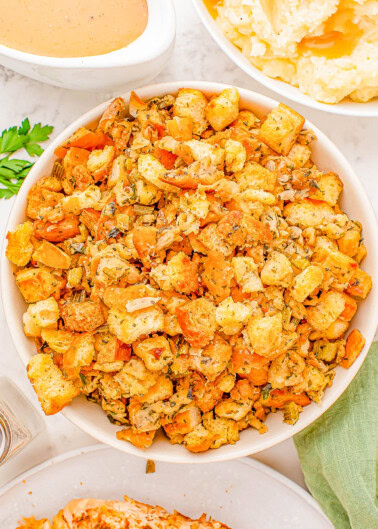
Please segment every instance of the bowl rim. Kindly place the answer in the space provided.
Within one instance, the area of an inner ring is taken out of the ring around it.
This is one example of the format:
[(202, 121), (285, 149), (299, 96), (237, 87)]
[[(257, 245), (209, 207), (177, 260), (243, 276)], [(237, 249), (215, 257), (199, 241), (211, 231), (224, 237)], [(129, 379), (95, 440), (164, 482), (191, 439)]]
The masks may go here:
[[(159, 3), (154, 0), (146, 0), (148, 5), (148, 19), (146, 28), (138, 38), (127, 46), (104, 54), (80, 57), (58, 57), (37, 55), (22, 51), (0, 44), (0, 54), (11, 59), (36, 66), (63, 69), (69, 69), (84, 70), (88, 68), (97, 68), (106, 69), (131, 66), (150, 61), (163, 53), (171, 44), (175, 37), (176, 29), (176, 17), (173, 0), (159, 0)], [(164, 9), (164, 16), (160, 16), (160, 22), (164, 21), (164, 31), (160, 31), (160, 25), (156, 33), (160, 36), (159, 41), (154, 38), (152, 47), (146, 39), (151, 39), (156, 23), (154, 14), (159, 11)]]
[[(262, 451), (292, 437), (320, 417), (336, 401), (349, 385), (360, 368), (372, 343), (377, 325), (378, 303), (378, 289), (375, 285), (369, 295), (375, 308), (371, 313), (368, 330), (364, 332), (366, 343), (364, 349), (351, 367), (345, 373), (343, 382), (337, 387), (329, 388), (321, 405), (311, 404), (307, 416), (302, 418), (294, 425), (275, 434), (260, 436), (251, 445), (240, 447), (239, 442), (229, 451), (221, 449), (228, 446), (198, 454), (192, 454), (182, 447), (182, 451), (171, 454), (169, 450), (155, 448), (154, 444), (147, 450), (138, 449), (131, 444), (117, 439), (113, 431), (112, 436), (95, 422), (88, 419), (85, 414), (67, 405), (62, 411), (63, 415), (77, 426), (100, 442), (146, 459), (151, 459), (175, 463), (201, 463), (234, 459)], [(59, 134), (51, 143), (33, 167), (23, 183), (10, 212), (5, 232), (6, 233), (17, 224), (16, 218), (24, 204), (29, 188), (41, 177), (40, 168), (54, 157), (54, 149), (78, 128), (92, 121), (102, 113), (111, 100), (111, 98), (81, 116)], [(364, 227), (376, 226), (376, 222), (374, 212), (360, 181), (349, 163), (340, 151), (328, 137), (309, 121), (306, 120), (304, 126), (313, 130), (323, 147), (342, 168), (344, 174), (348, 174), (364, 211)], [(25, 366), (29, 362), (30, 355), (23, 343), (24, 336), (19, 317), (14, 314), (7, 306), (7, 300), (11, 299), (11, 283), (7, 266), (8, 262), (5, 255), (6, 241), (4, 236), (1, 255), (0, 268), (1, 294), (6, 321), (16, 350)], [(145, 86), (137, 90), (141, 99), (176, 92), (181, 87), (199, 89), (208, 94), (214, 94), (232, 86), (221, 83), (204, 81), (176, 81)], [(241, 98), (257, 106), (276, 107), (278, 101), (248, 89), (237, 87)], [(378, 232), (376, 229), (370, 231), (374, 242), (369, 249), (374, 268), (378, 270)], [(128, 101), (131, 91), (121, 94)]]
[(267, 88), (288, 99), (296, 103), (318, 110), (339, 115), (371, 118), (378, 117), (378, 98), (365, 103), (361, 103), (350, 101), (331, 104), (323, 103), (312, 98), (303, 93), (296, 87), (278, 79), (270, 78), (252, 64), (232, 42), (228, 40), (216, 23), (208, 11), (203, 0), (192, 0), (197, 13), (202, 23), (216, 43), (229, 58), (234, 63), (249, 76), (260, 83)]

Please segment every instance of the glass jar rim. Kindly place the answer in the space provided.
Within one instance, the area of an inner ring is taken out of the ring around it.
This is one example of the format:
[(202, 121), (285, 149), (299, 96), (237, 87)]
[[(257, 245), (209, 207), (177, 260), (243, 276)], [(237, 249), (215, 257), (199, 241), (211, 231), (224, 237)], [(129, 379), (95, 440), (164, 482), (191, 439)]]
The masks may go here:
[(0, 465), (5, 460), (9, 452), (11, 444), (12, 436), (11, 428), (8, 419), (0, 410)]

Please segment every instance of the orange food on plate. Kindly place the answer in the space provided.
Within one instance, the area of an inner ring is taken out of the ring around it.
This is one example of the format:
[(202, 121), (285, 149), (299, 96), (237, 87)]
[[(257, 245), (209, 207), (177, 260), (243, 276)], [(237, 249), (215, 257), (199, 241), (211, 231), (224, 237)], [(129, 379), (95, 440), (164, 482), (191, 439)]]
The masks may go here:
[(57, 157), (52, 175), (37, 182), (29, 191), (25, 222), (8, 234), (7, 258), (15, 265), (15, 280), (28, 306), (23, 318), (25, 334), (35, 340), (38, 352), (29, 362), (28, 375), (46, 414), (57, 413), (79, 393), (101, 406), (111, 422), (120, 427), (117, 438), (144, 450), (151, 446), (158, 431), (194, 453), (238, 442), (240, 431), (251, 427), (263, 434), (268, 428), (262, 423), (271, 411), (282, 410), (285, 423), (295, 424), (304, 406), (321, 401), (325, 390), (332, 385), (336, 366), (350, 367), (364, 347), (365, 340), (357, 329), (347, 334), (359, 304), (369, 293), (372, 278), (360, 267), (366, 253), (360, 224), (341, 211), (338, 201), (343, 185), (338, 175), (321, 171), (310, 158), (314, 133), (303, 129), (304, 118), (285, 105), (279, 105), (261, 119), (250, 110), (240, 108), (238, 91), (231, 87), (210, 98), (198, 90), (182, 88), (178, 93), (143, 101), (133, 93), (129, 107), (122, 98), (114, 99), (93, 131), (82, 127), (55, 151)]

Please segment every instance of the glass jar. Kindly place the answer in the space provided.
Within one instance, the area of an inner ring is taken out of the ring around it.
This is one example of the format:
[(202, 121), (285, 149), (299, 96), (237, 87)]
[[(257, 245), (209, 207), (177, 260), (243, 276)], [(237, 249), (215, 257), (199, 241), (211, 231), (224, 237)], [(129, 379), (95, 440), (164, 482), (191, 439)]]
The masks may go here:
[(7, 461), (25, 447), (41, 432), (44, 427), (44, 422), (38, 412), (30, 403), (25, 396), (12, 381), (5, 377), (0, 377), (0, 466)]

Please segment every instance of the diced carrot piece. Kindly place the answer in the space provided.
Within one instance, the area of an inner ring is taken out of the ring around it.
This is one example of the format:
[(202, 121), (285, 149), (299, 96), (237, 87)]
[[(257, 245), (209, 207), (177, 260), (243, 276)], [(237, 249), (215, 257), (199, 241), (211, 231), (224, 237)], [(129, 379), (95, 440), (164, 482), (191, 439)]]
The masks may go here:
[(169, 170), (174, 168), (175, 160), (177, 159), (177, 155), (170, 152), (164, 149), (157, 147), (156, 146), (154, 155), (164, 166), (167, 170)]
[(74, 147), (91, 150), (99, 148), (102, 148), (106, 145), (112, 145), (113, 143), (112, 139), (103, 132), (104, 131), (99, 130), (95, 132), (81, 126), (67, 141), (63, 143), (61, 147), (66, 148)]
[(63, 159), (66, 155), (68, 151), (68, 149), (61, 146), (59, 146), (54, 150), (54, 154), (59, 158)]
[(365, 344), (366, 341), (358, 329), (354, 329), (349, 335), (346, 342), (346, 354), (344, 358), (339, 365), (347, 369), (352, 365), (361, 352)]
[(357, 310), (357, 302), (352, 298), (346, 294), (344, 294), (345, 303), (345, 307), (343, 312), (340, 314), (339, 318), (346, 321), (350, 321), (353, 317)]
[(301, 406), (307, 406), (312, 402), (305, 392), (298, 394), (291, 393), (286, 389), (275, 389), (271, 391), (266, 399), (262, 398), (262, 400), (260, 399), (261, 404), (266, 407), (282, 408), (286, 403), (290, 402), (294, 402)]
[(115, 361), (124, 361), (126, 362), (130, 360), (131, 354), (131, 346), (124, 343), (117, 339), (117, 348), (115, 356)]
[(38, 221), (34, 222), (34, 234), (37, 239), (45, 239), (51, 242), (61, 242), (76, 235), (80, 234), (79, 225), (79, 219), (77, 216), (71, 215), (62, 220), (57, 223), (53, 223), (44, 221)]

